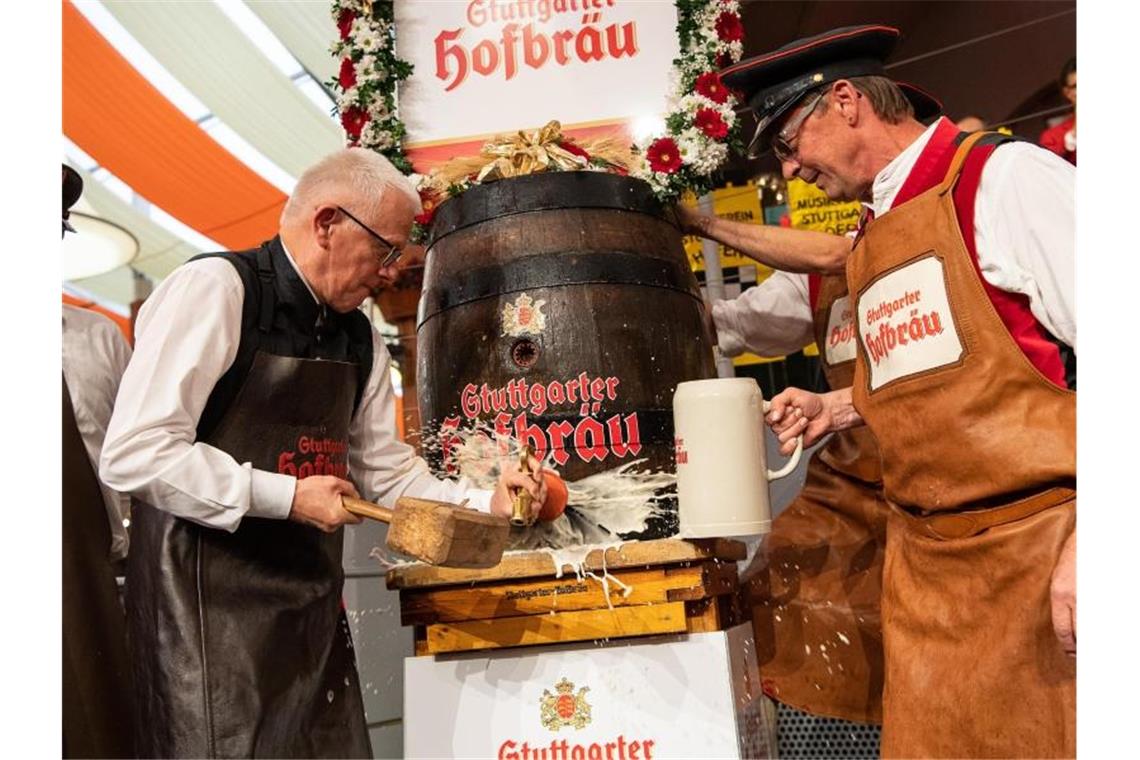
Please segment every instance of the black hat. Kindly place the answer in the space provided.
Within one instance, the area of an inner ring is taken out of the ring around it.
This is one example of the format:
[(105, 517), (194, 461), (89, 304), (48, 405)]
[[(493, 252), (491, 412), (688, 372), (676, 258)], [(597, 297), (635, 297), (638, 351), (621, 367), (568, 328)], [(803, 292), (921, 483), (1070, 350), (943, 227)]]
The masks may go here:
[(62, 164), (62, 205), (63, 225), (65, 229), (74, 232), (74, 228), (68, 222), (70, 208), (77, 202), (82, 193), (83, 187), (83, 180), (77, 171), (66, 164)]
[[(758, 120), (757, 134), (752, 143), (762, 152), (769, 147), (772, 136), (771, 128), (782, 114), (794, 105), (804, 93), (840, 79), (864, 76), (884, 76), (884, 62), (894, 48), (900, 36), (899, 29), (882, 25), (865, 25), (840, 28), (792, 42), (772, 52), (750, 58), (723, 70), (720, 75), (727, 86), (743, 92), (750, 108), (755, 112)], [(914, 108), (916, 120), (925, 121), (941, 113), (942, 105), (935, 97), (912, 85), (895, 81)]]

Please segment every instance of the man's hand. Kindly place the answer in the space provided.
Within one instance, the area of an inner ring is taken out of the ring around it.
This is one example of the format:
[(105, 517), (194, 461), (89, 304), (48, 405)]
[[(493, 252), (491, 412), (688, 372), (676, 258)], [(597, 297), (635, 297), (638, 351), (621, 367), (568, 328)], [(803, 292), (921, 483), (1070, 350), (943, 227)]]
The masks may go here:
[(341, 496), (360, 497), (352, 483), (333, 476), (311, 476), (297, 481), (289, 519), (331, 533), (346, 524), (359, 524), (362, 519), (344, 509)]
[(706, 236), (707, 223), (708, 218), (703, 215), (694, 207), (684, 203), (679, 202), (673, 205), (673, 209), (678, 225), (683, 233), (693, 235)]
[(766, 421), (778, 438), (781, 454), (789, 456), (794, 452), (798, 435), (803, 435), (805, 449), (829, 431), (831, 422), (824, 401), (823, 396), (796, 388), (788, 388), (772, 399), (770, 410), (766, 416)]
[(1065, 652), (1075, 657), (1076, 653), (1076, 531), (1075, 527), (1063, 546), (1051, 578), (1050, 590), (1052, 619), (1055, 633)]
[(543, 473), (543, 463), (532, 456), (529, 461), (530, 473), (520, 472), (517, 458), (505, 458), (501, 464), (501, 473), (490, 504), (491, 513), (509, 518), (513, 515), (513, 492), (520, 488), (526, 490), (532, 496), (530, 521), (536, 519), (546, 500), (547, 489)]
[(780, 453), (789, 457), (795, 449), (795, 438), (803, 433), (805, 448), (812, 445), (826, 434), (863, 424), (862, 420), (852, 405), (850, 387), (824, 394), (816, 394), (796, 388), (788, 388), (771, 400), (771, 408), (765, 418), (781, 444)]

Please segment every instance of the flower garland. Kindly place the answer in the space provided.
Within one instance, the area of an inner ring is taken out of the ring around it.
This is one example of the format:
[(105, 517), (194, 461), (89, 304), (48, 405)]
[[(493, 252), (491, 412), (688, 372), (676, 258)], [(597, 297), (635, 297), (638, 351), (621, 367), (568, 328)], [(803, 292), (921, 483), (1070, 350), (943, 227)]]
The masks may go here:
[[(743, 31), (738, 0), (676, 0), (680, 56), (674, 60), (665, 121), (666, 133), (634, 145), (628, 175), (646, 180), (662, 203), (673, 202), (688, 190), (701, 194), (712, 188), (712, 175), (728, 157), (729, 147), (740, 150), (739, 124), (735, 111), (736, 98), (721, 81), (717, 71), (739, 61), (743, 51)], [(438, 203), (480, 181), (506, 175), (501, 171), (475, 171), (458, 179), (415, 175), (401, 144), (407, 130), (396, 114), (395, 92), (397, 83), (409, 77), (413, 66), (396, 56), (393, 0), (333, 0), (331, 10), (341, 38), (329, 48), (341, 60), (340, 75), (327, 83), (337, 93), (337, 110), (350, 146), (360, 146), (380, 152), (411, 178), (421, 195), (425, 211), (416, 218), (412, 238), (420, 241)], [(558, 147), (578, 156), (581, 160), (542, 163), (539, 170), (591, 169), (627, 173), (625, 162), (595, 155), (599, 150), (558, 135), (554, 141)], [(503, 167), (502, 141), (538, 140), (541, 132), (502, 137), (484, 147), (483, 152)], [(469, 163), (474, 159), (456, 159), (455, 165)], [(612, 153), (608, 144), (603, 152)]]
[(727, 160), (729, 146), (740, 150), (739, 124), (735, 111), (736, 98), (721, 81), (717, 71), (739, 61), (743, 51), (743, 27), (740, 17), (738, 0), (675, 0), (678, 15), (679, 57), (673, 61), (672, 84), (665, 121), (667, 134), (649, 139), (643, 147), (645, 163), (630, 173), (647, 181), (661, 201), (670, 202), (690, 190), (699, 195), (712, 188), (712, 174)]
[(326, 84), (337, 93), (336, 107), (350, 147), (359, 146), (380, 152), (406, 175), (413, 171), (402, 144), (406, 131), (405, 125), (397, 116), (395, 95), (397, 83), (408, 78), (412, 72), (412, 65), (395, 54), (394, 8), (392, 0), (332, 0), (331, 12), (339, 30), (339, 38), (329, 49), (340, 61), (339, 75)]

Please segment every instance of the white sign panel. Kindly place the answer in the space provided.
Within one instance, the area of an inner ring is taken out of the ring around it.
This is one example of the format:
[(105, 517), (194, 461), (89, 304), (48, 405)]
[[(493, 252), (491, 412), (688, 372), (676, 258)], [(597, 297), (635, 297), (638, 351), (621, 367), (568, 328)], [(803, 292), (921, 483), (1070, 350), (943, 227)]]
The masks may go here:
[(863, 292), (858, 299), (857, 312), (859, 338), (867, 354), (871, 391), (875, 390), (890, 382), (955, 363), (962, 357), (963, 350), (956, 323), (949, 304), (943, 262), (933, 254), (882, 276)]
[(830, 310), (828, 322), (825, 348), (827, 363), (833, 366), (855, 359), (856, 351), (854, 336), (854, 328), (850, 297), (846, 295), (833, 302)]
[(408, 130), (406, 141), (409, 148), (475, 138), (541, 126), (554, 118), (567, 127), (619, 122), (664, 113), (670, 64), (678, 54), (675, 6), (670, 0), (396, 0), (397, 54), (414, 65), (414, 73), (399, 90), (399, 110)]
[(763, 756), (765, 750), (755, 744), (764, 739), (759, 717), (761, 693), (749, 624), (724, 632), (632, 639), (636, 643), (584, 644), (502, 650), (461, 655), (413, 657), (405, 659), (405, 753), (407, 757), (531, 759), (596, 760), (664, 760), (668, 758), (731, 758)]

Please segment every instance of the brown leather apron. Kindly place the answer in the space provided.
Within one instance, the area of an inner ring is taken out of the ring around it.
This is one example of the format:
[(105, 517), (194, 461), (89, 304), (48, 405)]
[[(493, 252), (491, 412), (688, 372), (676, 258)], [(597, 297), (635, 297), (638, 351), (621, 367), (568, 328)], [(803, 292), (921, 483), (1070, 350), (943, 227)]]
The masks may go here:
[(62, 423), (62, 703), (63, 757), (133, 757), (131, 734), (131, 707), (132, 693), (126, 645), (125, 619), (109, 557), (111, 539), (103, 497), (79, 430), (67, 385), (63, 380)]
[[(808, 465), (805, 485), (795, 500), (776, 517), (759, 561), (766, 561), (747, 588), (753, 608), (753, 625), (764, 690), (775, 699), (810, 713), (860, 722), (881, 722), (883, 659), (880, 626), (881, 567), (888, 509), (880, 496), (878, 450), (869, 429), (863, 427), (837, 433), (815, 454)], [(856, 348), (844, 276), (823, 277), (813, 313), (817, 345), (821, 347), (821, 364), (832, 388), (851, 386)]]
[(1052, 383), (1030, 363), (1000, 319), (984, 289), (957, 219), (955, 186), (968, 153), (982, 133), (962, 142), (943, 181), (868, 224), (848, 263), (848, 285), (855, 297), (859, 348), (853, 388), (854, 405), (874, 432), (882, 452), (884, 494), (892, 505), (887, 534), (882, 611), (886, 672), (882, 753), (886, 757), (1053, 757), (1075, 755), (1075, 660), (1066, 656), (1055, 638), (1050, 616), (1049, 581), (1061, 548), (1075, 525), (1075, 394)]
[[(351, 639), (342, 604), (342, 530), (331, 534), (291, 521), (245, 517), (233, 533), (201, 526), (138, 502), (128, 562), (128, 612), (132, 642), (157, 642), (159, 646), (135, 647), (135, 676), (140, 698), (138, 749), (144, 757), (371, 757)], [(348, 432), (357, 380), (355, 363), (286, 357), (258, 351), (240, 391), (206, 442), (259, 469), (296, 474), (346, 474)]]

